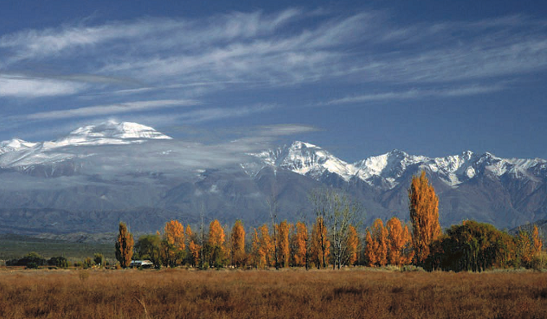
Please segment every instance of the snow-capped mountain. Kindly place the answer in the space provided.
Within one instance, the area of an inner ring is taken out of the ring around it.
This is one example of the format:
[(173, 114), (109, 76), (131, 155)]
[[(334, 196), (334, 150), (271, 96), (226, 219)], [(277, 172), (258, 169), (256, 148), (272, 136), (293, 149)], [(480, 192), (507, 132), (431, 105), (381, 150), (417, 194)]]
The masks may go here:
[(505, 159), (497, 157), (489, 153), (478, 155), (470, 151), (466, 151), (458, 155), (434, 158), (423, 156), (410, 155), (400, 150), (394, 150), (383, 155), (375, 156), (353, 163), (348, 163), (336, 157), (318, 146), (308, 143), (296, 141), (292, 145), (255, 154), (265, 165), (269, 165), (284, 169), (319, 180), (326, 174), (335, 174), (347, 182), (356, 177), (372, 186), (386, 186), (389, 190), (399, 185), (401, 179), (409, 169), (424, 169), (437, 175), (443, 182), (452, 187), (456, 187), (480, 174), (491, 174), (498, 177), (508, 174), (531, 178), (542, 177), (541, 173), (547, 166), (547, 161), (540, 159)]
[(148, 140), (164, 140), (172, 138), (161, 133), (150, 127), (136, 123), (109, 121), (96, 125), (90, 125), (79, 128), (71, 132), (66, 136), (52, 141), (38, 142), (29, 142), (19, 139), (14, 139), (7, 141), (0, 142), (0, 168), (24, 168), (34, 165), (42, 165), (61, 162), (76, 158), (81, 158), (91, 155), (88, 153), (78, 153), (78, 151), (70, 148), (81, 146), (125, 145), (130, 144), (143, 143)]
[(501, 228), (514, 226), (547, 218), (547, 161), (542, 159), (504, 159), (489, 153), (481, 154), (465, 151), (460, 154), (436, 158), (409, 154), (399, 150), (349, 163), (316, 145), (298, 141), (282, 147), (262, 150), (255, 146), (252, 153), (247, 147), (238, 147), (236, 142), (215, 146), (178, 141), (150, 127), (135, 123), (109, 121), (101, 124), (81, 127), (56, 140), (41, 142), (29, 142), (18, 139), (0, 142), (0, 231), (49, 232), (76, 232), (86, 225), (97, 231), (115, 231), (118, 220), (131, 221), (134, 231), (157, 231), (167, 220), (179, 219), (188, 223), (197, 222), (199, 211), (205, 211), (208, 216), (231, 224), (237, 218), (250, 222), (249, 226), (255, 226), (268, 220), (270, 196), (276, 193), (279, 212), (278, 218), (292, 220), (301, 215), (313, 216), (307, 196), (312, 190), (326, 186), (336, 188), (349, 194), (360, 202), (366, 212), (365, 226), (378, 217), (385, 219), (395, 215), (408, 221), (408, 205), (407, 192), (412, 176), (425, 170), (439, 197), (441, 223), (445, 226), (467, 219), (489, 222)]
[(349, 181), (355, 174), (355, 167), (334, 156), (327, 151), (313, 144), (298, 141), (294, 141), (289, 147), (285, 147), (274, 150), (268, 150), (254, 155), (262, 160), (266, 164), (291, 171), (301, 175), (309, 176), (315, 179), (319, 179), (325, 174), (336, 174), (346, 181)]

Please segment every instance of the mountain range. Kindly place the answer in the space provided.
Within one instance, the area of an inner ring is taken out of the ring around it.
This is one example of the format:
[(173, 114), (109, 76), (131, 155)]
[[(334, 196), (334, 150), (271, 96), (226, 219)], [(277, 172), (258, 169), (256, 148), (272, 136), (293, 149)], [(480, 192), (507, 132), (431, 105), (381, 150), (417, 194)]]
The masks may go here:
[(399, 149), (349, 164), (316, 145), (298, 141), (281, 147), (245, 146), (237, 141), (220, 145), (206, 145), (174, 139), (150, 127), (136, 123), (108, 121), (100, 124), (81, 127), (54, 141), (32, 142), (16, 139), (0, 142), (0, 231), (27, 234), (45, 233), (100, 232), (115, 231), (119, 220), (126, 221), (134, 231), (156, 231), (172, 218), (195, 225), (202, 214), (208, 219), (217, 218), (226, 224), (240, 218), (251, 227), (269, 220), (270, 203), (274, 197), (278, 208), (278, 218), (292, 220), (313, 218), (308, 197), (313, 190), (328, 187), (336, 188), (348, 194), (362, 205), (365, 226), (373, 219), (379, 217), (385, 220), (393, 215), (408, 221), (408, 205), (407, 192), (412, 176), (424, 169), (439, 197), (440, 222), (444, 227), (468, 219), (491, 223), (500, 228), (508, 228), (547, 218), (547, 161), (543, 159), (503, 159), (490, 153), (478, 154), (468, 151), (456, 155), (434, 158), (407, 154)]

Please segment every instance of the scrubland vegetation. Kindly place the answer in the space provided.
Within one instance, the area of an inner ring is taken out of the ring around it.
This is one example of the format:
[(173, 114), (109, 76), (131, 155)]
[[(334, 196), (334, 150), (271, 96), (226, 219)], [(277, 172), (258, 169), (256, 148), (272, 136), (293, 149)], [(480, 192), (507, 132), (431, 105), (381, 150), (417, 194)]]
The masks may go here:
[(0, 271), (0, 317), (5, 318), (263, 318), (516, 318), (547, 318), (547, 277), (546, 273), (530, 272), (521, 273), (511, 272), (496, 273), (406, 272), (361, 268), (347, 271), (319, 270), (296, 270), (274, 271), (261, 270), (243, 271), (239, 270), (199, 271), (181, 269), (108, 271), (104, 270), (64, 270)]

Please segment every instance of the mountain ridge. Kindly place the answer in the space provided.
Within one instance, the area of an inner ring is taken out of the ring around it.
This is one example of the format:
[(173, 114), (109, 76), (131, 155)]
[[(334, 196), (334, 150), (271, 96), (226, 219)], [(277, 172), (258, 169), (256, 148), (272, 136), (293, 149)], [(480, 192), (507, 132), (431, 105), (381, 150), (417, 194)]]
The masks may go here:
[[(293, 220), (298, 216), (312, 216), (307, 195), (316, 188), (331, 187), (347, 193), (360, 202), (366, 212), (365, 223), (377, 217), (388, 219), (393, 215), (408, 221), (407, 190), (413, 175), (425, 170), (440, 199), (439, 211), (442, 225), (449, 225), (468, 218), (491, 223), (500, 228), (511, 227), (547, 218), (547, 161), (542, 159), (503, 159), (490, 153), (478, 154), (468, 151), (443, 157), (414, 156), (398, 149), (349, 164), (318, 145), (299, 141), (281, 147), (260, 149), (242, 154), (237, 152), (219, 153), (211, 145), (194, 149), (195, 144), (182, 143), (150, 127), (135, 123), (111, 121), (74, 130), (66, 136), (50, 142), (28, 142), (16, 139), (0, 143), (0, 176), (3, 182), (0, 186), (0, 223), (7, 229), (41, 230), (66, 232), (75, 231), (78, 223), (87, 223), (100, 232), (116, 231), (108, 222), (133, 215), (138, 231), (154, 231), (164, 218), (197, 221), (200, 212), (227, 222), (240, 218), (255, 226), (268, 220), (271, 196), (277, 196), (280, 211), (279, 218)], [(220, 159), (221, 165), (211, 166), (211, 161)], [(206, 155), (219, 157), (210, 160)], [(56, 218), (60, 219), (58, 224), (52, 223)]]

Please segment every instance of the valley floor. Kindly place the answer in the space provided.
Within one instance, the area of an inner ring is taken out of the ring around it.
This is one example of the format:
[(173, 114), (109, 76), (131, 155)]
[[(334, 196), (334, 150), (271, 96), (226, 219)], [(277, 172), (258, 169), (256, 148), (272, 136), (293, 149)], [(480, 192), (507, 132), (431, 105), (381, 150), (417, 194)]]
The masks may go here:
[(547, 273), (445, 273), (407, 272), (355, 269), (343, 271), (322, 270), (242, 271), (237, 270), (201, 271), (179, 269), (153, 270), (12, 270), (4, 268), (0, 270), (0, 317), (5, 318), (394, 318), (547, 318)]

